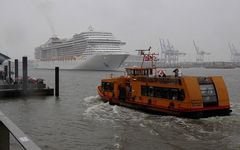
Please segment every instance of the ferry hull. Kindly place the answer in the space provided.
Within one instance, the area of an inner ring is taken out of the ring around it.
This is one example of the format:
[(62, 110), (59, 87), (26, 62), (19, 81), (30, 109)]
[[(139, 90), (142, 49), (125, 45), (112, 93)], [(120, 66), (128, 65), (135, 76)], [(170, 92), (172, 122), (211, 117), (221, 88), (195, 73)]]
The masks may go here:
[(104, 102), (109, 102), (110, 105), (115, 105), (122, 106), (134, 109), (140, 110), (145, 112), (163, 115), (170, 115), (188, 118), (191, 118), (196, 119), (209, 117), (214, 116), (229, 116), (232, 111), (229, 106), (216, 107), (212, 107), (199, 109), (177, 109), (166, 107), (159, 107), (153, 106), (146, 104), (140, 104), (136, 102), (132, 101), (128, 99), (122, 100), (117, 99), (119, 98), (115, 98), (109, 97), (105, 95), (104, 94), (101, 89), (101, 86), (97, 86), (97, 91), (99, 95)]
[(43, 61), (37, 60), (36, 63), (36, 68), (41, 69), (53, 69), (57, 66), (61, 68), (59, 69), (66, 69), (85, 70), (117, 70), (128, 56), (128, 54), (104, 54), (100, 55), (91, 55), (87, 57), (82, 57), (81, 59), (73, 60), (64, 60), (58, 61), (60, 60), (50, 61)]
[(109, 102), (109, 104), (114, 105), (116, 105), (130, 108), (134, 109), (139, 110), (150, 113), (164, 115), (170, 115), (177, 116), (181, 117), (190, 118), (196, 119), (209, 117), (216, 116), (228, 116), (233, 111), (229, 109), (231, 108), (226, 107), (226, 108), (208, 110), (190, 111), (184, 111), (171, 109), (165, 108), (158, 108), (152, 107), (148, 105), (141, 105), (134, 103), (123, 102), (119, 102), (119, 100), (107, 100), (103, 97), (101, 97), (104, 102)]
[[(229, 114), (233, 111), (229, 109), (231, 108), (226, 107), (217, 109), (210, 109), (194, 111), (185, 111), (174, 109), (164, 108), (160, 108), (152, 107), (148, 105), (140, 105), (138, 104), (125, 102), (121, 102), (117, 103), (111, 102), (112, 105), (116, 104), (117, 105), (126, 107), (141, 110), (150, 113), (165, 115), (170, 115), (182, 117), (191, 118), (196, 119), (209, 117), (216, 116), (224, 116), (231, 115)], [(110, 104), (110, 101), (109, 102)]]

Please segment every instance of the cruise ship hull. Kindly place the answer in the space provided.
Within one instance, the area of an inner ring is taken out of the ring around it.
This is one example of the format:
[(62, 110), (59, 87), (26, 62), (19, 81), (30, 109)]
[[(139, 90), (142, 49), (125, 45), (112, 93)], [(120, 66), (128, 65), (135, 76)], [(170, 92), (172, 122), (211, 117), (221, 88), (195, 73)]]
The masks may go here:
[(44, 61), (36, 60), (36, 68), (41, 69), (55, 69), (53, 68), (58, 67), (61, 69), (66, 69), (85, 70), (110, 70), (117, 70), (128, 56), (128, 54), (99, 54), (95, 55), (91, 55), (74, 60), (52, 60)]

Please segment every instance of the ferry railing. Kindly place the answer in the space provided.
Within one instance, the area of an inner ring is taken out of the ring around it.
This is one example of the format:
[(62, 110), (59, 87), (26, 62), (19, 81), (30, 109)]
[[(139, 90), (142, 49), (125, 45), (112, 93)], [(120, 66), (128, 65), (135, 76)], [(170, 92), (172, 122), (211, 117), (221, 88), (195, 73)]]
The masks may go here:
[(10, 150), (10, 135), (14, 137), (15, 140), (19, 143), (21, 148), (25, 150), (42, 150), (29, 138), (9, 119), (0, 111), (0, 150)]

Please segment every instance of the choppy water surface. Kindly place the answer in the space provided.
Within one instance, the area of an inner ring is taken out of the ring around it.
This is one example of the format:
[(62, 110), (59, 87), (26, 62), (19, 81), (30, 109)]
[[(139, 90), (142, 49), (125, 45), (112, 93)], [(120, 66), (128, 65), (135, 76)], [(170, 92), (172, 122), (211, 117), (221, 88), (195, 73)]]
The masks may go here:
[[(0, 100), (0, 109), (38, 145), (43, 149), (50, 150), (67, 150), (71, 149), (98, 150), (121, 150), (126, 149), (135, 150), (146, 150), (167, 149), (171, 150), (192, 149), (240, 149), (240, 94), (239, 90), (240, 80), (240, 69), (221, 70), (203, 69), (184, 69), (182, 73), (193, 75), (223, 75), (227, 85), (231, 101), (233, 111), (231, 116), (219, 117), (213, 117), (195, 120), (175, 117), (171, 116), (163, 116), (148, 114), (127, 108), (116, 106), (112, 106), (107, 103), (103, 103), (97, 95), (96, 91), (96, 87), (99, 83), (100, 79), (107, 77), (112, 72), (76, 71), (60, 71), (60, 98), (50, 97), (3, 99), (5, 100)], [(31, 70), (29, 74), (38, 77), (44, 78), (46, 83), (51, 87), (54, 87), (54, 70)], [(124, 74), (121, 72), (113, 72), (113, 75), (119, 75)], [(172, 73), (170, 69), (166, 73)]]

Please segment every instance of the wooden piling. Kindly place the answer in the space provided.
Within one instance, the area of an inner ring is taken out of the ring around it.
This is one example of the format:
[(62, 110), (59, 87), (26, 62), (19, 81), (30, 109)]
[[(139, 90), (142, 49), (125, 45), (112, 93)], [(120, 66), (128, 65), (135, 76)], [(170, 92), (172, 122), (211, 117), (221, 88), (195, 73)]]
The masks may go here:
[(6, 64), (4, 67), (4, 80), (8, 79), (7, 78), (8, 72), (8, 66)]
[(15, 82), (18, 78), (18, 59), (15, 59), (15, 64), (14, 62), (15, 66)]
[(10, 84), (11, 82), (11, 61), (8, 61), (8, 78)]
[(25, 56), (23, 57), (22, 58), (22, 65), (23, 79), (23, 90), (25, 94), (27, 91), (27, 86), (28, 78), (27, 61), (28, 61), (26, 56)]
[(59, 97), (59, 67), (55, 67), (55, 96), (58, 97)]

